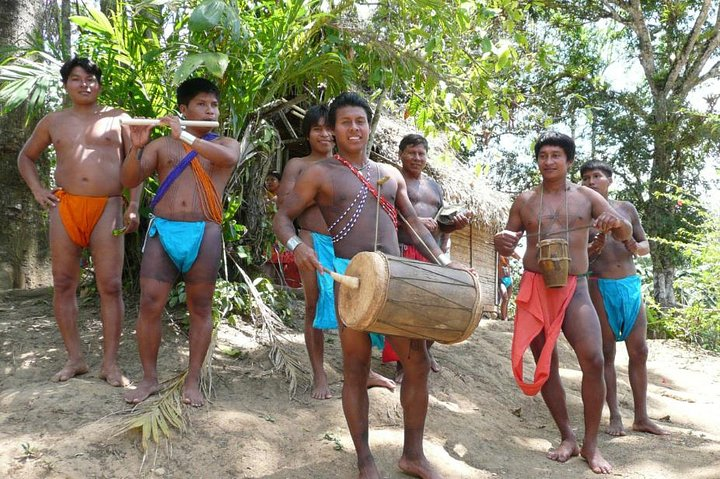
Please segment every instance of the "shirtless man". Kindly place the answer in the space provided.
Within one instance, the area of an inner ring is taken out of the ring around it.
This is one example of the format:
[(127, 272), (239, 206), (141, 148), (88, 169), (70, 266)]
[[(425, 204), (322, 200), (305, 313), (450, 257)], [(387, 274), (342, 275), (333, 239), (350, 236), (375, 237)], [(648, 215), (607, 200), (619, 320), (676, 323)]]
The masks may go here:
[[(19, 154), (18, 165), (20, 173), (40, 205), (49, 209), (51, 255), (54, 293), (53, 300), (55, 317), (69, 357), (63, 368), (53, 376), (53, 381), (64, 381), (89, 371), (84, 359), (77, 324), (78, 307), (76, 295), (79, 282), (81, 253), (84, 248), (90, 249), (98, 292), (103, 330), (103, 359), (100, 376), (113, 386), (124, 386), (128, 383), (117, 363), (118, 350), (124, 312), (122, 293), (122, 271), (124, 259), (124, 237), (112, 230), (122, 230), (125, 234), (136, 231), (139, 223), (138, 206), (142, 185), (130, 191), (130, 201), (123, 218), (123, 187), (120, 181), (120, 164), (129, 147), (129, 134), (120, 124), (120, 118), (130, 118), (122, 111), (97, 104), (101, 86), (101, 71), (91, 60), (76, 57), (66, 62), (60, 71), (63, 84), (71, 102), (71, 108), (48, 114), (41, 120)], [(45, 149), (52, 145), (56, 151), (55, 190), (48, 189), (40, 181), (36, 163)]]
[[(556, 132), (545, 132), (536, 141), (534, 152), (543, 181), (540, 185), (519, 195), (512, 205), (506, 229), (495, 236), (495, 248), (501, 255), (510, 256), (525, 231), (529, 237), (523, 264), (525, 269), (518, 294), (512, 349), (512, 367), (517, 382), (525, 394), (534, 395), (541, 389), (543, 398), (561, 433), (561, 443), (558, 448), (549, 452), (547, 458), (563, 463), (573, 456), (582, 455), (595, 473), (610, 473), (612, 468), (599, 451), (597, 439), (605, 392), (600, 324), (590, 298), (585, 274), (588, 269), (587, 245), (590, 225), (604, 232), (609, 232), (621, 242), (632, 237), (632, 225), (618, 215), (602, 196), (589, 188), (572, 184), (567, 179), (567, 172), (574, 159), (575, 149), (574, 139)], [(585, 435), (581, 449), (570, 425), (564, 393), (560, 378), (556, 341), (561, 329), (575, 352), (582, 372), (581, 392), (584, 408)], [(559, 288), (547, 288), (540, 271), (538, 242), (550, 238), (567, 239), (570, 260), (567, 284)], [(530, 384), (524, 382), (522, 371), (523, 355), (529, 346), (536, 360), (535, 381)]]
[[(471, 217), (470, 212), (462, 212), (453, 216), (452, 224), (444, 224), (437, 221), (438, 213), (443, 206), (443, 192), (441, 186), (434, 180), (422, 172), (427, 162), (428, 141), (423, 136), (416, 134), (409, 134), (401, 139), (399, 146), (399, 155), (402, 165), (401, 172), (406, 182), (408, 196), (420, 220), (432, 235), (436, 243), (447, 253), (449, 234), (468, 225)], [(400, 250), (403, 257), (427, 262), (436, 263), (433, 259), (425, 256), (413, 245), (416, 241), (414, 234), (405, 224), (401, 222), (398, 231), (398, 238)], [(402, 364), (388, 341), (383, 351), (383, 362), (397, 361), (395, 381), (401, 384), (403, 376)], [(433, 341), (426, 341), (430, 359), (431, 371), (439, 372), (439, 366), (430, 352)]]
[[(131, 126), (132, 147), (122, 166), (122, 182), (128, 186), (134, 186), (156, 172), (160, 185), (151, 206), (155, 215), (148, 229), (140, 273), (141, 297), (136, 333), (144, 375), (137, 387), (125, 394), (125, 401), (139, 403), (158, 390), (157, 359), (161, 338), (161, 315), (170, 292), (179, 274), (184, 277), (190, 321), (189, 366), (182, 393), (183, 403), (202, 407), (204, 399), (199, 385), (202, 365), (209, 347), (212, 333), (212, 301), (222, 250), (222, 198), (225, 187), (239, 159), (240, 145), (235, 139), (218, 136), (205, 127), (192, 127), (182, 130), (178, 117), (168, 116), (161, 119), (161, 124), (171, 127), (171, 134), (149, 142), (150, 127)], [(211, 82), (201, 78), (191, 78), (177, 87), (177, 107), (187, 120), (217, 121), (219, 114), (219, 89)]]
[[(624, 242), (620, 242), (597, 231), (589, 250), (591, 272), (589, 285), (590, 295), (601, 322), (606, 390), (606, 400), (611, 413), (607, 433), (614, 436), (625, 436), (617, 395), (617, 386), (615, 366), (616, 341), (625, 341), (629, 359), (628, 373), (634, 401), (634, 417), (632, 430), (662, 435), (668, 433), (650, 420), (647, 413), (647, 363), (648, 348), (646, 340), (647, 330), (647, 319), (641, 293), (641, 282), (634, 265), (634, 256), (649, 255), (650, 247), (636, 209), (632, 203), (625, 201), (608, 200), (611, 206), (633, 226), (633, 236)], [(600, 161), (590, 161), (582, 165), (580, 170), (583, 185), (596, 191), (607, 200), (609, 187), (612, 183), (613, 172), (610, 166)]]
[[(388, 177), (382, 187), (381, 211), (378, 216), (377, 250), (399, 257), (396, 227), (396, 209), (404, 215), (436, 257), (445, 264), (456, 266), (436, 245), (432, 236), (419, 220), (408, 198), (405, 181), (396, 168), (369, 160), (366, 154), (372, 112), (366, 100), (354, 93), (343, 93), (334, 100), (330, 107), (328, 122), (334, 132), (339, 154), (333, 159), (316, 162), (299, 177), (293, 190), (283, 202), (275, 218), (274, 229), (279, 239), (295, 252), (296, 261), (301, 269), (323, 270), (313, 250), (295, 234), (292, 221), (310, 206), (317, 205), (333, 238), (336, 256), (335, 267), (340, 273), (356, 253), (375, 250), (376, 210), (375, 205), (378, 179)], [(423, 434), (428, 402), (427, 380), (429, 372), (429, 358), (423, 341), (388, 335), (388, 339), (403, 360), (406, 378), (400, 395), (404, 412), (405, 442), (399, 466), (406, 473), (428, 479), (440, 477), (427, 460), (423, 451)], [(368, 334), (339, 325), (343, 359), (344, 381), (342, 395), (343, 409), (356, 450), (359, 478), (380, 478), (380, 473), (370, 450), (368, 418), (369, 401), (366, 385), (370, 364), (371, 341)]]
[[(305, 312), (304, 335), (313, 373), (313, 387), (311, 395), (316, 399), (328, 399), (332, 397), (323, 363), (324, 351), (324, 329), (337, 329), (337, 322), (335, 314), (334, 285), (329, 275), (320, 274), (313, 270), (300, 270), (305, 297)], [(311, 165), (319, 161), (331, 158), (334, 145), (332, 131), (327, 123), (328, 108), (324, 105), (317, 105), (308, 109), (302, 123), (303, 134), (308, 141), (311, 151), (310, 155), (291, 159), (284, 170), (280, 189), (278, 194), (280, 204), (293, 189), (299, 176)], [(299, 237), (314, 250), (320, 262), (325, 266), (331, 268), (334, 255), (332, 239), (329, 235), (325, 221), (317, 206), (311, 206), (295, 220), (299, 227)], [(366, 387), (383, 387), (392, 390), (396, 387), (395, 383), (370, 369)]]
[[(299, 269), (305, 297), (304, 337), (312, 369), (313, 381), (311, 396), (315, 399), (328, 399), (332, 397), (323, 363), (324, 353), (324, 334), (323, 329), (336, 328), (337, 324), (334, 320), (334, 304), (332, 290), (332, 281), (326, 274), (324, 278), (317, 278), (315, 270)], [(317, 105), (308, 109), (302, 123), (302, 131), (309, 144), (311, 152), (308, 156), (291, 159), (285, 167), (278, 195), (278, 204), (282, 205), (283, 201), (293, 189), (298, 178), (308, 167), (319, 161), (331, 158), (334, 145), (331, 129), (327, 126), (327, 105)], [(332, 241), (328, 234), (326, 224), (317, 206), (312, 206), (299, 215), (296, 221), (299, 226), (299, 235), (303, 242), (314, 249), (327, 248), (332, 249)], [(321, 295), (329, 298), (329, 303), (321, 300), (321, 307), (318, 312), (318, 302)], [(318, 284), (329, 280), (329, 284), (324, 285), (326, 292), (320, 292)], [(327, 316), (331, 316), (330, 324), (326, 324)], [(323, 310), (331, 307), (330, 311)]]

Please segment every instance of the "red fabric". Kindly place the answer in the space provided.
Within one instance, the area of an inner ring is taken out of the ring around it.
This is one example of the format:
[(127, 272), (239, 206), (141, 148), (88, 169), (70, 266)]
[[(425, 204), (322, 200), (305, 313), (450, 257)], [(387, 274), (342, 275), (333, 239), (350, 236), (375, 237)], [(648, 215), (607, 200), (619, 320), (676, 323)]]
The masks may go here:
[(295, 265), (294, 254), (290, 251), (285, 250), (279, 254), (277, 249), (273, 248), (270, 262), (274, 264), (278, 264), (278, 268), (282, 268), (282, 274), (285, 281), (286, 285), (292, 288), (298, 288), (302, 286), (299, 270), (296, 264)]
[[(431, 262), (421, 254), (420, 250), (413, 245), (400, 244), (400, 250), (403, 257), (406, 258), (426, 262)], [(395, 362), (401, 360), (397, 354), (393, 349), (389, 342), (385, 341), (382, 353), (382, 363)]]
[[(512, 368), (515, 379), (521, 390), (527, 395), (534, 395), (539, 392), (549, 377), (551, 357), (564, 320), (566, 310), (574, 294), (577, 283), (577, 276), (569, 276), (567, 284), (561, 288), (546, 288), (542, 274), (526, 271), (522, 277), (516, 301), (517, 311), (515, 316), (511, 355)], [(538, 336), (543, 331), (545, 336), (545, 344), (536, 365), (533, 383), (524, 383), (523, 378), (523, 356), (530, 346), (532, 340)]]

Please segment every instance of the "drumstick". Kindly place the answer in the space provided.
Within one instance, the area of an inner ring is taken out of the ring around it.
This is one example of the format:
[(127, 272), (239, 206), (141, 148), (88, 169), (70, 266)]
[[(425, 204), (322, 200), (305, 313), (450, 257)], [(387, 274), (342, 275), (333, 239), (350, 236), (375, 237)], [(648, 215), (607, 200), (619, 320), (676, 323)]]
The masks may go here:
[[(138, 126), (153, 126), (161, 124), (159, 119), (131, 118), (129, 119), (121, 119), (120, 121), (121, 125)], [(180, 126), (201, 127), (205, 127), (212, 128), (219, 127), (219, 122), (215, 121), (187, 120), (180, 120)]]
[(377, 183), (378, 193), (376, 209), (375, 228), (375, 234), (374, 251), (377, 251), (378, 239), (379, 214), (381, 193), (382, 185), (390, 179), (388, 175), (378, 179)]
[(325, 268), (324, 267), (324, 271), (330, 275), (334, 281), (335, 281), (352, 289), (358, 289), (360, 285), (360, 279), (356, 277), (345, 275), (331, 271)]

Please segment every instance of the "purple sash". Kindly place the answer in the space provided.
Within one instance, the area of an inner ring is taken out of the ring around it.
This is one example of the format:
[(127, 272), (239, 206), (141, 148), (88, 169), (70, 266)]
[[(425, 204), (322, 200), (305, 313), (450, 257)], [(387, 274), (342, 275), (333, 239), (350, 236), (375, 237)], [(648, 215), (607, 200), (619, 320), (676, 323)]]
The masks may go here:
[[(199, 153), (195, 150), (191, 150), (176, 166), (168, 175), (163, 183), (159, 187), (150, 205), (151, 212), (156, 206), (165, 194), (169, 188), (184, 170), (197, 155)], [(209, 132), (202, 137), (202, 140), (211, 141), (219, 137), (219, 135), (213, 132)]]

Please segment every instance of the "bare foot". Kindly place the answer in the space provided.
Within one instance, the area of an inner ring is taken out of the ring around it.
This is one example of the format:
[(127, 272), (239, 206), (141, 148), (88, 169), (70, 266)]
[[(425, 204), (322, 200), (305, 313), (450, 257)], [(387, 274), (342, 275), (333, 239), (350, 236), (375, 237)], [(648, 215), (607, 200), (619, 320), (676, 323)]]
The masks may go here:
[(323, 400), (332, 398), (333, 396), (331, 392), (327, 383), (327, 377), (324, 373), (322, 376), (318, 376), (314, 377), (313, 382), (313, 386), (311, 396), (314, 399)]
[(643, 420), (635, 420), (632, 427), (633, 431), (644, 432), (659, 435), (668, 435), (671, 433), (661, 428), (650, 420), (648, 417)]
[(151, 381), (142, 380), (136, 387), (137, 388), (127, 391), (124, 395), (125, 401), (132, 404), (138, 404), (146, 399), (160, 390), (160, 386), (157, 380)]
[(375, 463), (372, 455), (369, 455), (366, 459), (362, 459), (358, 456), (358, 479), (382, 479), (380, 473)]
[(367, 388), (378, 387), (383, 387), (388, 389), (393, 392), (397, 384), (395, 382), (383, 376), (372, 370), (370, 370), (367, 380)]
[(583, 448), (579, 454), (587, 461), (589, 466), (594, 473), (599, 474), (610, 474), (612, 471), (612, 467), (603, 457), (600, 452), (598, 448), (594, 448), (591, 450), (586, 450)]
[(617, 437), (626, 435), (622, 421), (621, 417), (611, 418), (608, 426), (606, 429), (606, 433), (612, 436), (617, 436)]
[(84, 360), (68, 360), (62, 369), (52, 377), (52, 381), (57, 382), (62, 382), (66, 381), (75, 376), (84, 374), (88, 372), (88, 367)]
[(190, 384), (186, 381), (183, 387), (182, 400), (183, 403), (195, 407), (200, 407), (204, 405), (204, 397), (197, 384)]
[(552, 460), (563, 463), (572, 457), (580, 454), (580, 449), (578, 448), (576, 439), (572, 438), (563, 440), (560, 445), (556, 449), (552, 450), (547, 453), (546, 457)]
[(114, 365), (108, 367), (104, 367), (101, 369), (100, 376), (101, 379), (105, 379), (108, 384), (115, 387), (124, 387), (130, 384), (129, 378), (125, 377), (118, 365), (114, 363)]
[(419, 460), (412, 461), (403, 456), (398, 462), (398, 466), (404, 473), (424, 479), (442, 479), (441, 475), (435, 471), (427, 459), (423, 457)]

